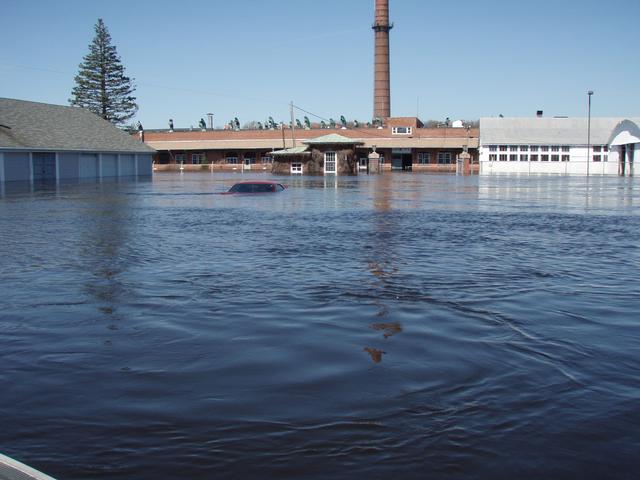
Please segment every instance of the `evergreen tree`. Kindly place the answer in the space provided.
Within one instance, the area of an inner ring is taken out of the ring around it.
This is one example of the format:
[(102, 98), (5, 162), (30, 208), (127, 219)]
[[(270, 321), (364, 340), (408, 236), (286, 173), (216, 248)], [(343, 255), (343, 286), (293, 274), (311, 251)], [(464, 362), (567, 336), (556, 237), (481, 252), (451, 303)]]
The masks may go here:
[(88, 109), (116, 125), (121, 125), (136, 114), (138, 108), (133, 95), (135, 87), (131, 79), (124, 74), (124, 69), (115, 48), (111, 43), (111, 37), (102, 19), (98, 19), (95, 29), (96, 34), (89, 48), (89, 53), (83, 58), (83, 62), (79, 66), (79, 72), (75, 79), (76, 86), (72, 89), (72, 98), (68, 100), (73, 105)]

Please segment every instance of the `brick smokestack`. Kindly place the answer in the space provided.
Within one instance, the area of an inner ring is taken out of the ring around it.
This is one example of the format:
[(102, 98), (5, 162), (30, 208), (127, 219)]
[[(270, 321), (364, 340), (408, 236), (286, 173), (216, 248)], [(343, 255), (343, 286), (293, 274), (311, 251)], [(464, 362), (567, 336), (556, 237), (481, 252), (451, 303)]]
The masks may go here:
[(374, 118), (386, 119), (391, 116), (390, 105), (390, 65), (389, 42), (389, 32), (393, 26), (389, 21), (389, 0), (375, 0), (375, 20), (372, 27), (375, 33), (374, 83)]

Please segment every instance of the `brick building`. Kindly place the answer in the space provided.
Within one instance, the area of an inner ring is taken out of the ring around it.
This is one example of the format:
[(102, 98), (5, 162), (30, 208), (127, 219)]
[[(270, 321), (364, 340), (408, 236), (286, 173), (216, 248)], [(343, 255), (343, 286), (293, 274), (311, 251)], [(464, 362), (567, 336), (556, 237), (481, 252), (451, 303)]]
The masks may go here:
[[(320, 138), (335, 135), (351, 140), (353, 147), (352, 156), (357, 165), (353, 173), (367, 169), (368, 155), (375, 149), (380, 156), (382, 169), (386, 171), (397, 170), (420, 172), (455, 172), (457, 156), (467, 149), (476, 167), (479, 138), (479, 130), (472, 128), (425, 128), (420, 120), (414, 117), (387, 118), (383, 127), (365, 127), (290, 129), (189, 130), (184, 129), (144, 131), (144, 142), (157, 151), (154, 159), (157, 170), (174, 169), (178, 164), (188, 169), (272, 171), (274, 157), (272, 153), (296, 147), (301, 155), (312, 147)], [(294, 168), (288, 173), (304, 173)], [(315, 168), (311, 173), (324, 173)], [(280, 165), (276, 173), (284, 173)]]

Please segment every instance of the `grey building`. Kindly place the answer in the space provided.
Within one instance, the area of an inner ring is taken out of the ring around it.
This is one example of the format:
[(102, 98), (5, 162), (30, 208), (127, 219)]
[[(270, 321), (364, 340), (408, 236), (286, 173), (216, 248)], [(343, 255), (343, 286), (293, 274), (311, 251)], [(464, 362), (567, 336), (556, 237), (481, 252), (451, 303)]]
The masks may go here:
[(0, 182), (23, 181), (35, 183), (49, 181), (135, 176), (152, 176), (152, 157), (154, 150), (91, 112), (77, 107), (62, 106), (12, 99), (0, 98)]

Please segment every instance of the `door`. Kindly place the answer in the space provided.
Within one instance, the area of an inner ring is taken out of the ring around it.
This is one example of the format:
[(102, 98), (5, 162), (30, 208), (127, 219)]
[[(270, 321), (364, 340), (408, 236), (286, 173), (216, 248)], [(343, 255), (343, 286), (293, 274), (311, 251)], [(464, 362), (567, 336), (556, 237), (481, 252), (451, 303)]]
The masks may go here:
[(56, 181), (56, 162), (55, 153), (32, 153), (33, 179), (34, 182), (39, 182)]

